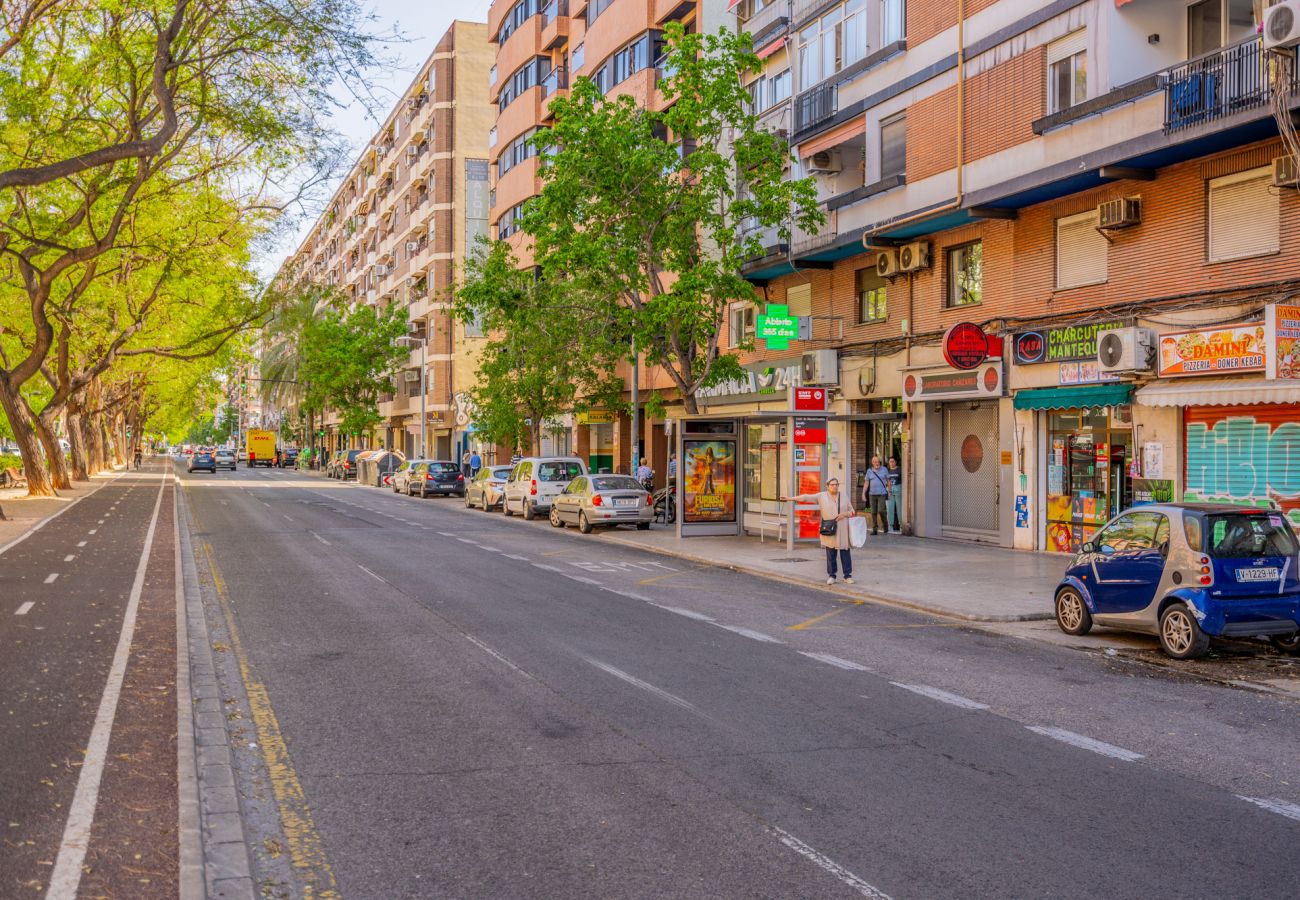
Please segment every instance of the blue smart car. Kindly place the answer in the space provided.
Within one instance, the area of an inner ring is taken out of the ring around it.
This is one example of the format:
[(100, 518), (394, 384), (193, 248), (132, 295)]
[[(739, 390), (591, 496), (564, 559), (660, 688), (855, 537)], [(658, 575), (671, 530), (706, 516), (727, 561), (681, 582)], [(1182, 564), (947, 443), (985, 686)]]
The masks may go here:
[(1218, 504), (1160, 504), (1133, 508), (1113, 518), (1088, 541), (1070, 565), (1055, 594), (1055, 617), (1060, 628), (1068, 634), (1085, 635), (1094, 624), (1157, 635), (1163, 650), (1172, 658), (1189, 659), (1204, 655), (1212, 636), (1267, 636), (1282, 651), (1300, 654), (1300, 545), (1288, 520), (1279, 511)]

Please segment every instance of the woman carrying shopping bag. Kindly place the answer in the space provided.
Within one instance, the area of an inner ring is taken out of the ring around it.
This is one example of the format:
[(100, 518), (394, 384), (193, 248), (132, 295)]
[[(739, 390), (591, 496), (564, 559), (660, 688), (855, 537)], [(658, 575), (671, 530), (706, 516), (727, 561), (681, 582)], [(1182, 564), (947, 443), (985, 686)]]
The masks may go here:
[(840, 491), (840, 483), (837, 477), (831, 477), (825, 484), (825, 490), (817, 493), (781, 497), (781, 501), (816, 502), (819, 508), (820, 523), (819, 528), (821, 546), (826, 550), (827, 584), (835, 584), (837, 576), (837, 559), (843, 570), (845, 584), (853, 584), (849, 521), (856, 515), (850, 498)]

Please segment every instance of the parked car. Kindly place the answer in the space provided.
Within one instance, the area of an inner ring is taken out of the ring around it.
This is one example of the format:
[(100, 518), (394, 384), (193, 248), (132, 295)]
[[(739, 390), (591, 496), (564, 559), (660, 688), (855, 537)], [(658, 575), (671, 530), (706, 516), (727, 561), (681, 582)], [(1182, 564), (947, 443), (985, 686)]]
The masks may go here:
[(217, 467), (216, 459), (210, 451), (200, 449), (190, 456), (187, 468), (190, 473), (200, 470), (205, 470), (215, 474)]
[(237, 469), (237, 463), (233, 450), (223, 448), (217, 450), (213, 453), (215, 468), (227, 468), (233, 471)]
[(296, 467), (297, 460), (300, 452), (298, 448), (284, 448), (281, 453), (281, 457), (280, 468), (292, 468)]
[(340, 451), (334, 463), (332, 477), (344, 481), (357, 478), (357, 458), (363, 451), (359, 449), (350, 449), (344, 451)]
[(516, 464), (505, 486), (501, 509), (508, 517), (517, 511), (530, 521), (538, 514), (549, 510), (554, 497), (560, 494), (575, 477), (588, 474), (585, 462), (575, 457), (530, 457), (521, 460)]
[(409, 486), (410, 479), (415, 472), (417, 466), (431, 461), (426, 459), (413, 459), (401, 462), (389, 478), (389, 485), (395, 493), (410, 493)]
[(635, 524), (639, 530), (649, 530), (654, 514), (653, 496), (634, 477), (622, 475), (581, 475), (574, 478), (552, 502), (549, 519), (552, 526), (561, 527), (575, 523), (583, 534), (590, 534), (595, 527), (610, 527), (622, 524)]
[(456, 462), (439, 460), (421, 462), (414, 466), (406, 481), (408, 496), (417, 494), (423, 499), (431, 494), (452, 495), (463, 495), (465, 488), (465, 478)]
[(505, 485), (513, 468), (509, 465), (482, 467), (472, 480), (467, 483), (465, 493), (465, 508), (479, 507), (485, 511), (493, 509), (501, 502)]
[(1279, 511), (1220, 504), (1174, 504), (1141, 505), (1112, 519), (1088, 541), (1070, 565), (1054, 596), (1057, 625), (1068, 634), (1085, 635), (1094, 624), (1157, 635), (1164, 652), (1175, 659), (1191, 659), (1206, 653), (1211, 636), (1267, 636), (1282, 651), (1300, 653), (1300, 543), (1286, 517)]

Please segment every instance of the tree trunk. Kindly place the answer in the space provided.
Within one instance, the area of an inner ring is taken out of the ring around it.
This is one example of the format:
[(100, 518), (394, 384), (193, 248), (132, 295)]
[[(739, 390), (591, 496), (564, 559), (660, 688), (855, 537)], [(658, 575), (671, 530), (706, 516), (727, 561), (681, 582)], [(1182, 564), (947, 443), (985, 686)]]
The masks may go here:
[(71, 451), (71, 472), (73, 479), (80, 481), (88, 481), (90, 476), (89, 463), (87, 456), (84, 423), (84, 416), (80, 399), (74, 399), (68, 406), (66, 412), (66, 422)]
[(101, 412), (97, 411), (86, 417), (87, 440), (89, 448), (90, 469), (93, 474), (103, 471), (107, 466), (104, 443)]
[(698, 415), (699, 413), (697, 400), (694, 394), (690, 394), (683, 397), (683, 403), (686, 413), (692, 415)]
[(0, 381), (0, 403), (11, 425), (23, 464), (24, 473), (28, 486), (28, 496), (35, 497), (57, 496), (52, 479), (43, 459), (39, 442), (31, 426), (29, 417), (20, 396), (9, 388), (5, 382)]
[(33, 424), (38, 438), (45, 450), (52, 483), (56, 489), (72, 489), (72, 484), (66, 458), (58, 441), (54, 425), (55, 417), (48, 408), (33, 420)]

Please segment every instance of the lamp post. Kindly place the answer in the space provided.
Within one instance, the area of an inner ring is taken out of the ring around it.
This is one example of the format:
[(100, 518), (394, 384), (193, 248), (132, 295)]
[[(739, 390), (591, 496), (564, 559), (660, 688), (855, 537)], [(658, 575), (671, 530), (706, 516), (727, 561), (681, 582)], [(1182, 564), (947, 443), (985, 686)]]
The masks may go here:
[(427, 387), (426, 383), (427, 373), (427, 338), (414, 335), (409, 335), (398, 339), (403, 346), (413, 347), (417, 342), (421, 350), (420, 381), (420, 428), (419, 451), (417, 458), (422, 459), (427, 459)]

